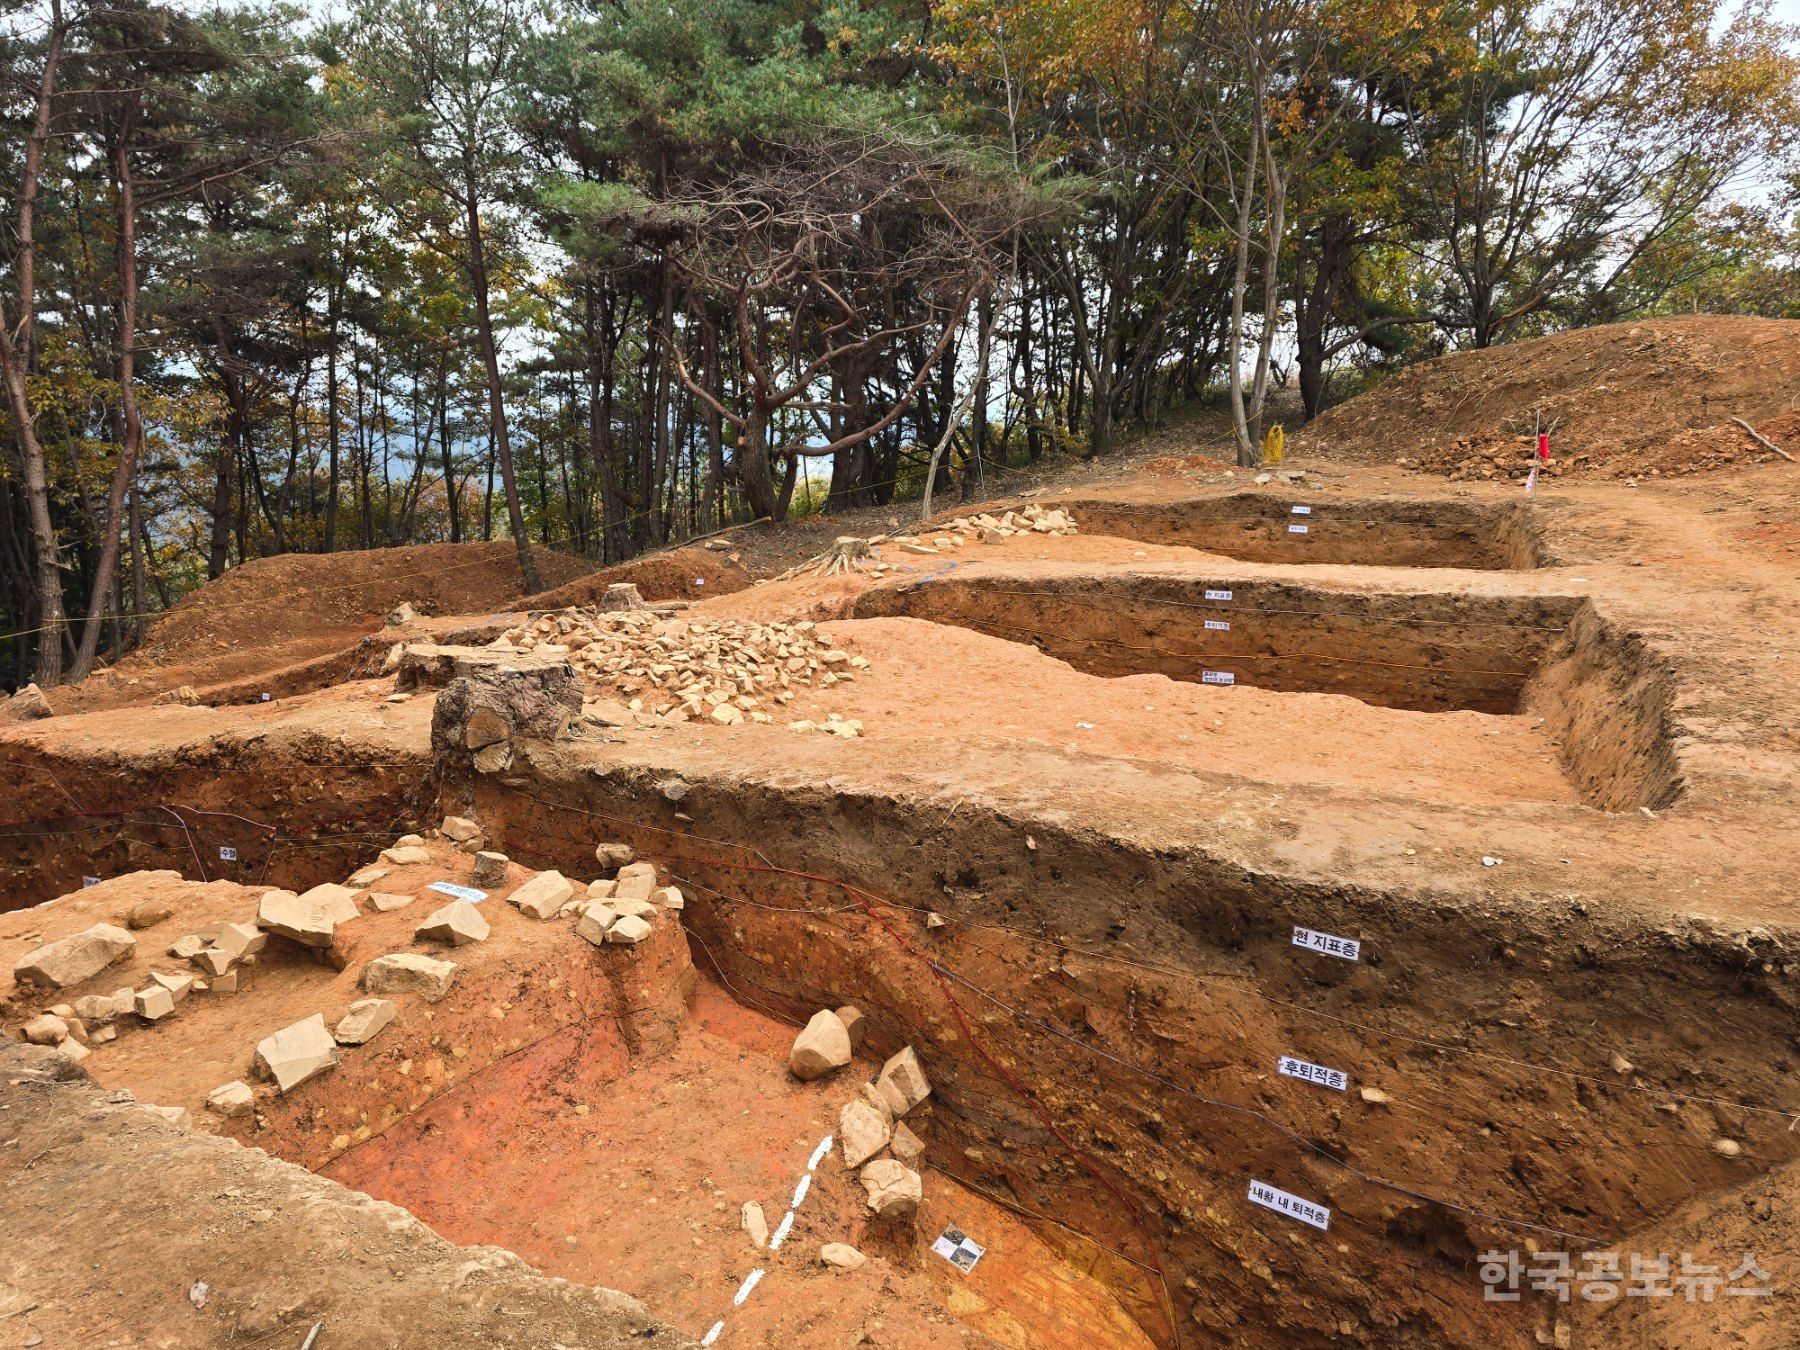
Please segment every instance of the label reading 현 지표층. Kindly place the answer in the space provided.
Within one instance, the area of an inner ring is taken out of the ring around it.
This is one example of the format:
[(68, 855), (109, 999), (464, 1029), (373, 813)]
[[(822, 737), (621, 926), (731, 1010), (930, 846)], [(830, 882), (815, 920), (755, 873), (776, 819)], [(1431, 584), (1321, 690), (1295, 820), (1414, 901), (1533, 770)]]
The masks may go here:
[(1291, 508), (1291, 514), (1301, 516), (1309, 516), (1312, 512), (1312, 507), (1309, 505), (1293, 505)]
[(1330, 1209), (1306, 1200), (1260, 1181), (1251, 1180), (1247, 1197), (1256, 1204), (1308, 1224), (1322, 1231), (1328, 1231)]
[(1204, 621), (1204, 627), (1209, 630), (1218, 631), (1230, 631), (1231, 625), (1229, 621), (1208, 619)]
[(233, 847), (227, 846), (221, 846), (219, 850), (219, 856), (222, 861), (233, 862), (238, 860), (237, 850)]
[(1294, 1057), (1284, 1055), (1278, 1059), (1278, 1071), (1282, 1075), (1341, 1091), (1347, 1091), (1347, 1076), (1343, 1071), (1316, 1064)]
[(1287, 532), (1295, 534), (1305, 534), (1309, 533), (1309, 526), (1302, 524), (1290, 524)]
[(1233, 597), (1233, 591), (1228, 589), (1223, 590), (1208, 589), (1204, 590), (1204, 599), (1214, 601), (1231, 601)]
[(1202, 682), (1208, 684), (1229, 686), (1235, 684), (1235, 676), (1232, 672), (1203, 670), (1202, 677)]
[(1353, 961), (1359, 961), (1361, 942), (1298, 926), (1294, 926), (1292, 936), (1292, 945)]

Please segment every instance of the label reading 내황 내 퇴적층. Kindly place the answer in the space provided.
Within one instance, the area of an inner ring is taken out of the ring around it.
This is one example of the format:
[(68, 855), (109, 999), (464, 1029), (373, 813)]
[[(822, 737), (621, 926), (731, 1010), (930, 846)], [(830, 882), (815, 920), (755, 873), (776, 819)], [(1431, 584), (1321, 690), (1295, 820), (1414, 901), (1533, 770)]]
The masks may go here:
[(1309, 527), (1304, 524), (1299, 524), (1295, 523), (1288, 526), (1288, 532), (1294, 534), (1305, 534), (1309, 533)]
[(1230, 602), (1233, 598), (1233, 591), (1228, 589), (1205, 589), (1204, 598), (1210, 601), (1223, 601)]
[(1343, 1071), (1316, 1064), (1291, 1056), (1283, 1055), (1278, 1058), (1278, 1070), (1281, 1075), (1340, 1091), (1347, 1091), (1347, 1076)]
[(1207, 630), (1218, 631), (1230, 631), (1231, 625), (1229, 621), (1210, 619), (1204, 620), (1204, 626)]
[(488, 893), (482, 890), (450, 882), (438, 881), (429, 884), (428, 889), (477, 904), (486, 899)]
[(1351, 961), (1358, 961), (1360, 957), (1360, 941), (1296, 926), (1292, 929), (1292, 945)]
[(1202, 670), (1202, 682), (1206, 684), (1229, 686), (1235, 684), (1235, 676), (1232, 672), (1208, 670)]
[(1328, 1231), (1331, 1210), (1258, 1180), (1252, 1180), (1249, 1185), (1248, 1197), (1251, 1202), (1307, 1224), (1323, 1231)]

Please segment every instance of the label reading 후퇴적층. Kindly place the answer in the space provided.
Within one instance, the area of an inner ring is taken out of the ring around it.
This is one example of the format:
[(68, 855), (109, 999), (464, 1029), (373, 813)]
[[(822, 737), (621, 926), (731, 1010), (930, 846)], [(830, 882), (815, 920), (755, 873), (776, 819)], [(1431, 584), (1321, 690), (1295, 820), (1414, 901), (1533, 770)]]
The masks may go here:
[(1204, 621), (1204, 626), (1207, 630), (1218, 631), (1230, 631), (1231, 625), (1229, 621), (1209, 619)]
[(1347, 1091), (1347, 1076), (1343, 1071), (1316, 1064), (1291, 1056), (1283, 1055), (1278, 1060), (1278, 1070), (1281, 1075), (1341, 1091)]
[(1233, 591), (1228, 589), (1205, 589), (1204, 594), (1204, 599), (1214, 601), (1231, 601), (1233, 597)]
[(1312, 512), (1312, 507), (1309, 505), (1292, 505), (1290, 514), (1302, 516), (1309, 516)]

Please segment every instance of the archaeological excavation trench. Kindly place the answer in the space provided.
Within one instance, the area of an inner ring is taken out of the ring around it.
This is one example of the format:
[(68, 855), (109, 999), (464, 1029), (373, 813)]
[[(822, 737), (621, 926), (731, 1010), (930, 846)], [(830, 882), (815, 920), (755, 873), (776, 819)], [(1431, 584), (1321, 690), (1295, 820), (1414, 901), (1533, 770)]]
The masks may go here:
[[(476, 817), (514, 860), (587, 878), (597, 840), (626, 841), (690, 896), (682, 927), (603, 979), (577, 955), (512, 974), (488, 996), (510, 1010), (502, 1042), (484, 1036), (484, 1008), (442, 1014), (431, 1047), (476, 1046), (447, 1082), (341, 1076), (325, 1105), (275, 1126), (259, 1145), (416, 1212), (457, 1242), (499, 1243), (555, 1270), (563, 1231), (596, 1244), (595, 1195), (612, 1169), (656, 1169), (655, 1112), (672, 1109), (650, 1089), (666, 1059), (712, 1076), (722, 1063), (681, 1060), (682, 1007), (736, 1008), (785, 1023), (846, 1003), (865, 1010), (875, 1059), (913, 1045), (932, 1075), (927, 1190), (940, 1175), (997, 1204), (1065, 1263), (1084, 1271), (1136, 1325), (1103, 1343), (1532, 1345), (1555, 1308), (1486, 1303), (1469, 1275), (1482, 1251), (1610, 1244), (1694, 1196), (1724, 1188), (1800, 1154), (1780, 1107), (1791, 1063), (1765, 1054), (1792, 1026), (1779, 974), (1704, 926), (1674, 932), (1501, 902), (1477, 908), (1352, 887), (1323, 888), (1250, 873), (1202, 851), (1166, 851), (1073, 826), (887, 794), (768, 785), (739, 776), (613, 765), (567, 744), (525, 751), (508, 775), (434, 778), (422, 795), (361, 794), (362, 809), (396, 811), (389, 832), (451, 810)], [(290, 887), (339, 879), (379, 843), (355, 853), (298, 850), (280, 866)], [(1330, 1209), (1328, 1233), (1245, 1203), (1253, 1180)], [(267, 806), (287, 835), (319, 830), (319, 787)], [(1299, 924), (1360, 942), (1356, 962), (1293, 946)], [(1345, 1071), (1346, 1091), (1280, 1076), (1283, 1055)], [(179, 833), (133, 863), (179, 867), (189, 841)], [(1032, 1344), (1092, 1344), (1044, 1325)], [(592, 1118), (569, 1115), (573, 1100), (612, 1102)], [(728, 1150), (753, 1146), (729, 1131), (716, 1141)]]
[(1136, 573), (1056, 578), (990, 574), (948, 574), (912, 586), (871, 590), (855, 603), (856, 617), (906, 616), (963, 627), (1027, 644), (1086, 673), (1106, 677), (1155, 674), (1186, 682), (1344, 695), (1373, 705), (1430, 713), (1468, 711), (1544, 718), (1566, 774), (1585, 802), (1611, 811), (1666, 805), (1680, 789), (1664, 726), (1672, 682), (1631, 635), (1604, 621), (1587, 601), (1564, 597), (1360, 592), (1222, 574), (1213, 578)]
[[(1591, 907), (1548, 883), (1454, 889), (1431, 874), (1245, 861), (1230, 832), (1252, 828), (1223, 791), (1152, 761), (1018, 739), (976, 774), (944, 731), (870, 742), (769, 733), (718, 753), (717, 728), (662, 724), (633, 740), (595, 724), (426, 750), (429, 687), (373, 681), (370, 642), (354, 664), (311, 672), (280, 696), (320, 710), (305, 733), (240, 730), (174, 754), (10, 744), (0, 781), (17, 814), (0, 833), (0, 911), (137, 869), (296, 890), (343, 880), (402, 833), (468, 817), (517, 865), (596, 880), (596, 845), (625, 843), (687, 897), (640, 946), (602, 949), (545, 927), (497, 941), (451, 1000), (260, 1119), (245, 1140), (347, 1187), (404, 1206), (454, 1243), (504, 1246), (550, 1275), (633, 1293), (690, 1334), (784, 1306), (778, 1270), (765, 1304), (731, 1313), (735, 1268), (696, 1238), (738, 1203), (750, 1173), (778, 1177), (820, 1134), (783, 1069), (793, 1029), (821, 1009), (856, 1007), (866, 1019), (863, 1069), (911, 1047), (932, 1083), (917, 1116), (926, 1201), (913, 1228), (870, 1227), (857, 1241), (899, 1272), (879, 1313), (902, 1344), (945, 1344), (946, 1318), (1012, 1345), (1533, 1346), (1565, 1336), (1554, 1300), (1488, 1301), (1476, 1276), (1485, 1252), (1620, 1250), (1649, 1224), (1792, 1162), (1792, 969), (1774, 936)], [(1648, 642), (1583, 596), (1340, 585), (1250, 570), (1011, 568), (994, 563), (862, 591), (851, 618), (933, 624), (1028, 646), (1100, 682), (1159, 675), (1218, 697), (1268, 696), (1273, 746), (1286, 698), (1467, 722), (1470, 747), (1498, 721), (1539, 724), (1573, 793), (1495, 809), (1499, 821), (1569, 819), (1592, 837), (1684, 805), (1672, 668)], [(1528, 515), (1495, 507), (1449, 519), (1440, 504), (1414, 524), (1345, 547), (1357, 556), (1280, 557), (1288, 516), (1264, 509), (1255, 530), (1175, 510), (1166, 539), (1249, 560), (1524, 570), (1543, 563)], [(815, 1250), (862, 1201), (853, 1174), (823, 1166), (795, 1233)], [(335, 692), (415, 720), (362, 741), (334, 728)], [(948, 1271), (928, 1244), (950, 1226), (990, 1249), (984, 1283)], [(1261, 807), (1287, 845), (1306, 844), (1306, 785)], [(1429, 801), (1409, 816), (1422, 849), (1451, 808)], [(770, 1343), (812, 1344), (790, 1324), (751, 1322)], [(279, 991), (316, 972), (298, 960), (265, 973)], [(440, 851), (443, 880), (466, 884), (466, 860)]]
[(1405, 500), (1308, 495), (1296, 487), (1288, 493), (1242, 492), (1155, 504), (1076, 498), (1059, 502), (1082, 522), (1083, 531), (1159, 544), (1185, 546), (1249, 562), (1338, 564), (1495, 570), (1532, 569), (1545, 563), (1538, 523), (1525, 505), (1443, 499)]

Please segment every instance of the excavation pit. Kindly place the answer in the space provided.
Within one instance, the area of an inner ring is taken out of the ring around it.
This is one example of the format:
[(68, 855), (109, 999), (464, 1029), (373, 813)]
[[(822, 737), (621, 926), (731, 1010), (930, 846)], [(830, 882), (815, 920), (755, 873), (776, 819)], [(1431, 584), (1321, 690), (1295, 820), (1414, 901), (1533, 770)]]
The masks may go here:
[(1183, 546), (1249, 562), (1335, 564), (1487, 570), (1526, 570), (1544, 565), (1542, 544), (1535, 518), (1525, 504), (1438, 499), (1353, 498), (1332, 493), (1310, 494), (1295, 486), (1281, 493), (1253, 491), (1160, 503), (1131, 503), (1105, 499), (1069, 499), (1055, 503), (1073, 513), (1084, 533), (1111, 535), (1155, 544)]
[(1222, 576), (1212, 580), (1131, 572), (1058, 577), (988, 573), (935, 578), (917, 586), (872, 589), (855, 603), (857, 617), (906, 616), (962, 627), (1030, 646), (1085, 673), (1112, 678), (1150, 673), (1225, 689), (1242, 685), (1283, 692), (1339, 694), (1371, 705), (1429, 713), (1464, 711), (1541, 719), (1570, 782), (1588, 804), (1614, 810), (1669, 804), (1682, 786), (1665, 721), (1672, 691), (1667, 672), (1629, 635), (1602, 620), (1587, 601), (1570, 597), (1349, 591), (1297, 583)]
[[(1616, 933), (1577, 963), (1561, 959), (1574, 936), (1530, 906), (1420, 906), (1400, 896), (1257, 876), (1198, 851), (1043, 820), (1025, 824), (990, 809), (840, 791), (827, 811), (810, 791), (615, 767), (588, 754), (455, 788), (452, 801), (520, 865), (562, 868), (580, 889), (598, 840), (630, 843), (687, 896), (638, 947), (591, 946), (564, 920), (531, 920), (506, 903), (520, 866), (481, 903), (492, 937), (448, 951), (410, 937), (439, 879), (467, 885), (472, 861), (440, 841), (370, 885), (417, 899), (392, 913), (366, 905), (325, 961), (275, 941), (234, 995), (195, 994), (167, 1021), (129, 1029), (86, 1062), (104, 1086), (194, 1111), (217, 1083), (243, 1076), (256, 1038), (319, 1011), (329, 1024), (360, 995), (359, 970), (383, 952), (418, 949), (462, 967), (448, 995), (432, 1003), (402, 995), (396, 1024), (323, 1075), (222, 1128), (270, 1153), (412, 1212), (450, 1242), (506, 1246), (549, 1275), (627, 1291), (690, 1336), (726, 1319), (734, 1343), (824, 1344), (878, 1317), (900, 1344), (1168, 1345), (1220, 1333), (1252, 1346), (1294, 1343), (1294, 1307), (1281, 1290), (1309, 1289), (1308, 1335), (1353, 1343), (1531, 1346), (1558, 1310), (1484, 1302), (1472, 1273), (1492, 1247), (1615, 1236), (1795, 1156), (1780, 1103), (1786, 1067), (1757, 1053), (1787, 1016), (1759, 985), (1722, 977), (1739, 959), (1729, 940)], [(832, 1155), (817, 1165), (782, 1252), (753, 1248), (738, 1215), (755, 1200), (774, 1227), (856, 1083), (909, 1044), (928, 1068), (934, 1095), (912, 1124), (928, 1148), (923, 1217), (904, 1236), (867, 1219), (855, 1177)], [(0, 920), (0, 954), (163, 898), (171, 913), (139, 931), (140, 955), (94, 984), (140, 983), (175, 934), (255, 907), (257, 886), (120, 877)], [(784, 1068), (793, 1028), (815, 1009), (849, 1004), (870, 1019), (862, 1057), (836, 1079), (801, 1085)], [(1246, 1200), (1255, 1181), (1331, 1210), (1328, 1236)], [(976, 1278), (930, 1255), (924, 1244), (953, 1225), (989, 1248)], [(816, 1258), (826, 1241), (849, 1241), (878, 1262), (876, 1280), (833, 1275)], [(1345, 1092), (1276, 1073), (1284, 1054), (1349, 1073)], [(1357, 943), (1357, 960), (1294, 945), (1298, 924)], [(321, 855), (295, 885), (344, 879), (344, 861)], [(768, 1299), (732, 1300), (754, 1268), (766, 1270)], [(1722, 1043), (1704, 1029), (1722, 1015), (1744, 1034)]]

